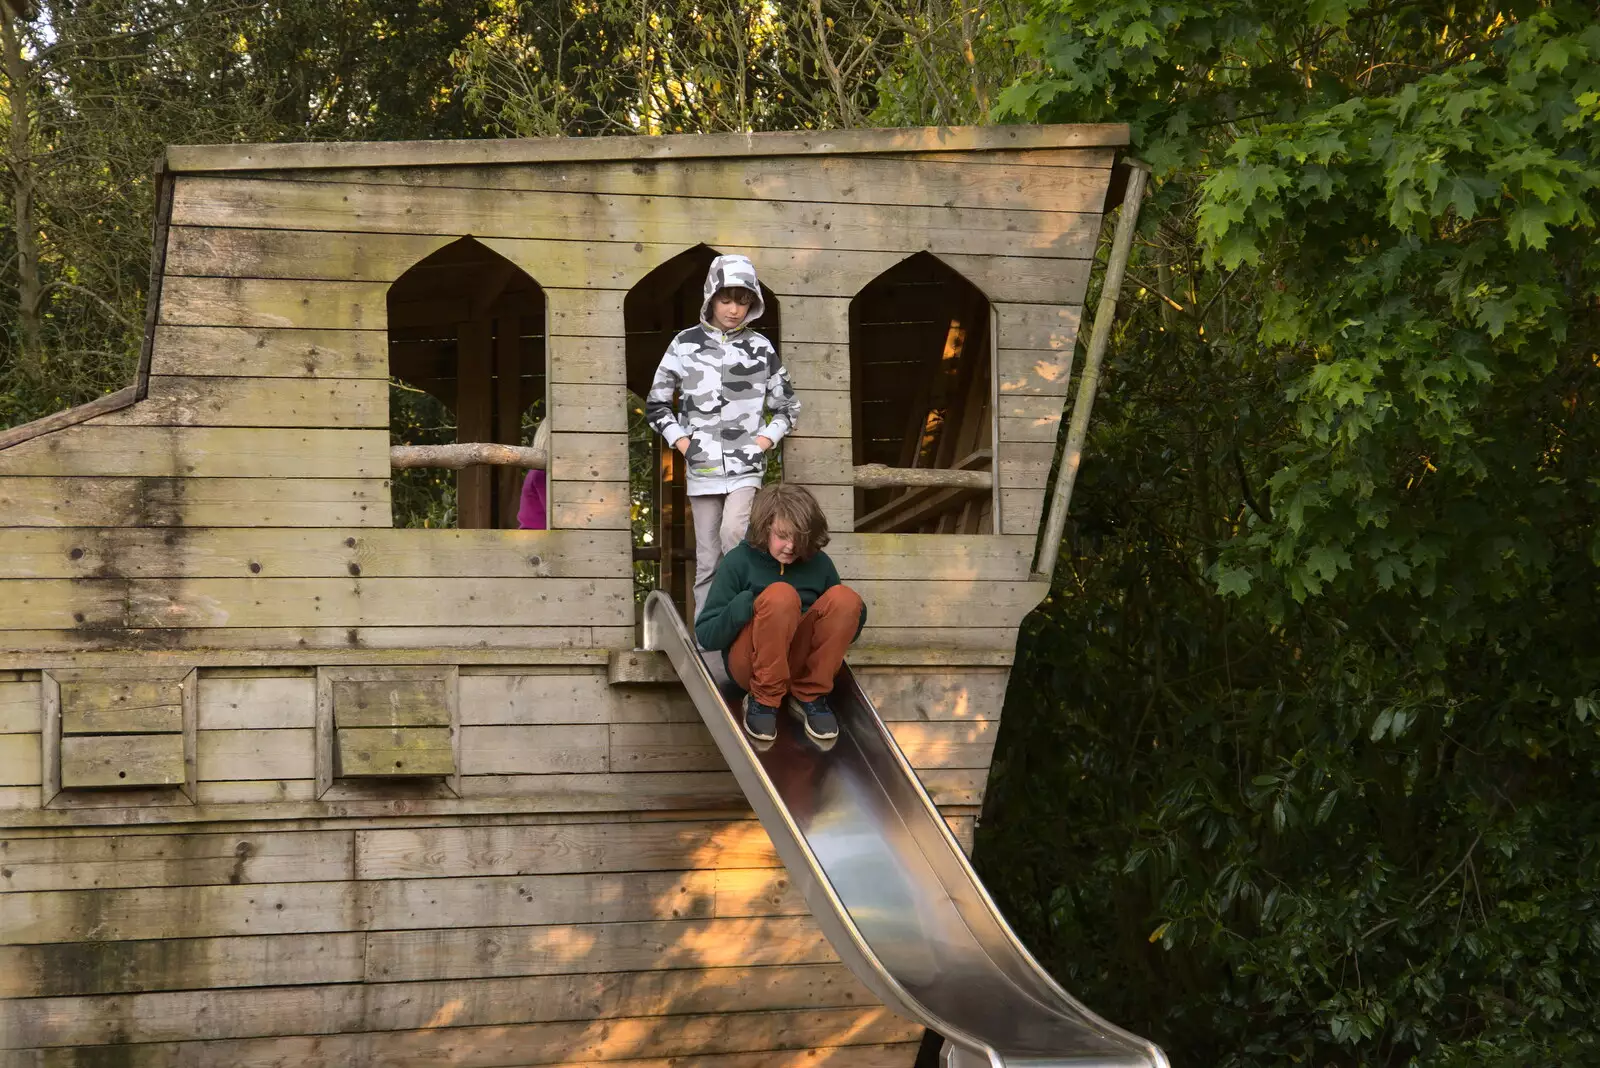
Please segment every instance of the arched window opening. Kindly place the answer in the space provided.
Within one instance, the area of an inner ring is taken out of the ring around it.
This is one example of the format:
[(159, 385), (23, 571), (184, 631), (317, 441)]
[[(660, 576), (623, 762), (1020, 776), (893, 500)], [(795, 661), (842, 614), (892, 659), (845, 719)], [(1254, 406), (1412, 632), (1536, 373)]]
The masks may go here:
[[(709, 268), (718, 251), (702, 244), (683, 251), (650, 272), (631, 289), (624, 299), (626, 370), (630, 424), (630, 487), (632, 503), (636, 595), (641, 600), (651, 589), (667, 589), (687, 619), (693, 617), (694, 548), (682, 457), (663, 442), (644, 421), (644, 399), (668, 344), (679, 331), (697, 324), (704, 299), (703, 287)], [(776, 297), (763, 285), (764, 316), (749, 324), (781, 350), (779, 309)], [(769, 464), (769, 479), (777, 468)]]
[[(930, 253), (917, 253), (880, 275), (857, 294), (850, 304), (850, 335), (854, 463), (906, 468), (993, 470), (994, 414), (989, 302), (981, 291)], [(899, 487), (855, 490), (855, 531), (925, 533), (991, 533), (994, 528), (993, 490), (943, 487)]]
[[(393, 283), (387, 295), (392, 444), (444, 444), (473, 441), (529, 446), (544, 412), (546, 391), (545, 296), (535, 280), (511, 262), (472, 238), (461, 238), (418, 262)], [(455, 471), (436, 468), (417, 468), (394, 471), (392, 497), (395, 527), (515, 528), (525, 471), (516, 468), (477, 466)]]

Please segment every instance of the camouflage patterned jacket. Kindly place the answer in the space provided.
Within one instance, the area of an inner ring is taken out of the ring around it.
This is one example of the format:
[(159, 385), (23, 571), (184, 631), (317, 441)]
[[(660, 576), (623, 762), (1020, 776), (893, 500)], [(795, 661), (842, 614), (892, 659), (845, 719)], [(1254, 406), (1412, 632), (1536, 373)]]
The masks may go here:
[(745, 321), (757, 320), (765, 309), (753, 263), (742, 255), (725, 255), (714, 259), (705, 282), (700, 323), (675, 335), (656, 372), (645, 402), (649, 425), (671, 445), (689, 436), (687, 490), (690, 495), (726, 494), (740, 488), (761, 486), (767, 459), (755, 439), (764, 435), (776, 445), (796, 424), (800, 406), (792, 384), (771, 341), (746, 326), (724, 334), (711, 323), (711, 299), (721, 287), (742, 287), (756, 294)]

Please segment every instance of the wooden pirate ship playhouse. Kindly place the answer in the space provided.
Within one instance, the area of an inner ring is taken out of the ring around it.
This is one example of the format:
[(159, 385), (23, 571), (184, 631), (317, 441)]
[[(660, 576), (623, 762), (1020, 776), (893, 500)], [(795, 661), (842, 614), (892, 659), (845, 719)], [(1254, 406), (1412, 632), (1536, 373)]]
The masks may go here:
[[(694, 560), (675, 456), (637, 433), (637, 402), (670, 334), (695, 319), (706, 265), (717, 252), (750, 254), (767, 288), (765, 329), (792, 373), (804, 410), (782, 453), (782, 476), (815, 492), (836, 531), (830, 554), (873, 611), (850, 663), (960, 840), (971, 842), (1020, 622), (1048, 591), (1035, 557), (1082, 304), (1104, 212), (1118, 202), (1119, 125), (489, 142), (173, 147), (163, 166), (147, 339), (137, 382), (119, 394), (0, 434), (0, 1065), (633, 1065), (911, 1065), (922, 1029), (889, 1013), (839, 964), (670, 669), (636, 645), (640, 587), (687, 595)], [(517, 530), (518, 491), (527, 467), (548, 471), (549, 530)]]

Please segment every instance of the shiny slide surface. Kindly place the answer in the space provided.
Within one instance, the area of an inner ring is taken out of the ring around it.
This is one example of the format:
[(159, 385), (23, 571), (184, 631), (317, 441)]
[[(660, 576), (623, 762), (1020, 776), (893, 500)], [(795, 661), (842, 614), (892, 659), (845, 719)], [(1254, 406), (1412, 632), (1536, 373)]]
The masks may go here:
[(815, 917), (842, 961), (888, 1008), (945, 1036), (942, 1064), (950, 1068), (1169, 1068), (1163, 1052), (1153, 1044), (1100, 1019), (1065, 992), (1034, 960), (1006, 924), (874, 708), (845, 666), (832, 696), (841, 736), (826, 752), (811, 742), (793, 717), (780, 716), (779, 738), (764, 752), (753, 750), (736, 717), (738, 689), (713, 676), (671, 599), (654, 591), (645, 604), (645, 645), (666, 653)]

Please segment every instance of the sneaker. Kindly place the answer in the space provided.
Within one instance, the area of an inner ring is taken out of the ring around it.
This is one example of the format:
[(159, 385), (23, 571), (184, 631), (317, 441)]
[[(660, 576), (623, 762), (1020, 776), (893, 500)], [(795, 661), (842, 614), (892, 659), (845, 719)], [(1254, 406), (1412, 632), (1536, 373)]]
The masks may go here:
[(760, 704), (752, 693), (746, 697), (743, 725), (747, 734), (756, 741), (769, 742), (775, 740), (777, 735), (777, 708)]
[(791, 695), (787, 700), (787, 709), (801, 720), (808, 736), (817, 741), (829, 741), (837, 738), (838, 734), (837, 720), (827, 701), (825, 696), (809, 701), (801, 701)]

